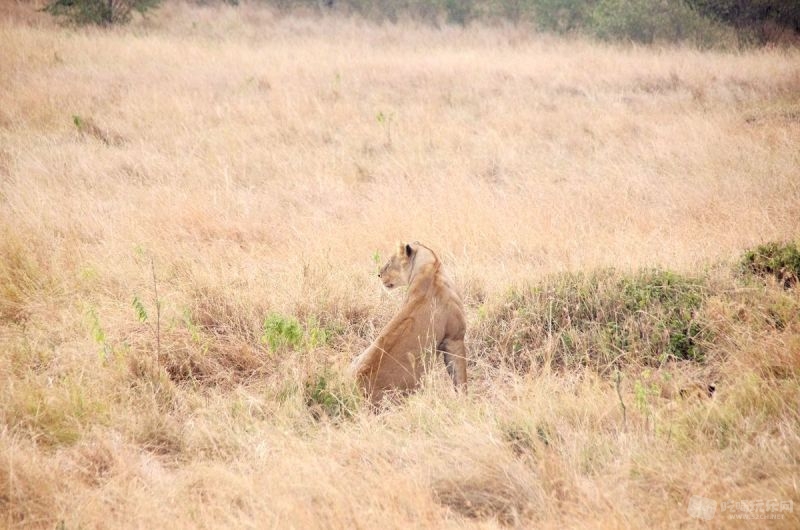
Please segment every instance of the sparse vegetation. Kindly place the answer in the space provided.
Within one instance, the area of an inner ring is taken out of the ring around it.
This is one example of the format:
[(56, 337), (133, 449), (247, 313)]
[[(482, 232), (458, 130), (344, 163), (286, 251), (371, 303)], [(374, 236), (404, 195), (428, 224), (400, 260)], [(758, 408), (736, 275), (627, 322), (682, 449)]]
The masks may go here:
[[(216, 3), (233, 7), (256, 4), (272, 8), (284, 13), (303, 12), (346, 14), (382, 22), (389, 21), (393, 23), (406, 19), (433, 25), (509, 22), (535, 28), (539, 31), (573, 35), (578, 34), (616, 41), (687, 43), (702, 46), (734, 47), (753, 43), (796, 42), (800, 33), (800, 9), (788, 1), (775, 4), (766, 0), (726, 0), (722, 1), (696, 0), (398, 0), (252, 0), (243, 3), (238, 0), (189, 0), (203, 7)], [(90, 25), (108, 26), (129, 23), (133, 13), (146, 14), (161, 4), (163, 0), (50, 0), (43, 9), (60, 20), (79, 26)]]
[(313, 417), (318, 420), (324, 417), (334, 421), (338, 421), (350, 418), (357, 414), (361, 401), (357, 394), (357, 390), (352, 383), (342, 380), (341, 374), (326, 368), (321, 372), (310, 377), (305, 384), (305, 403)]
[[(795, 48), (722, 51), (606, 44), (575, 37), (538, 36), (521, 25), (484, 25), (462, 12), (465, 25), (421, 24), (398, 15), (392, 24), (374, 24), (347, 16), (281, 13), (245, 0), (238, 5), (165, 2), (150, 16), (99, 30), (66, 28), (24, 3), (0, 4), (0, 12), (27, 8), (30, 16), (0, 16), (0, 455), (0, 528), (294, 527), (299, 528), (476, 528), (691, 527), (699, 523), (686, 509), (695, 494), (719, 503), (711, 527), (730, 524), (721, 502), (776, 500), (795, 503), (782, 519), (759, 521), (770, 528), (798, 528), (800, 432), (800, 290), (797, 283), (800, 183), (800, 56)], [(403, 293), (385, 293), (374, 273), (397, 240), (421, 240), (436, 249), (463, 295), (468, 319), (469, 393), (457, 395), (439, 359), (420, 391), (375, 413), (354, 390), (345, 369), (396, 311)], [(564, 28), (583, 24), (564, 15)]]
[(297, 349), (302, 347), (308, 350), (312, 350), (326, 345), (334, 333), (333, 329), (328, 329), (319, 322), (316, 316), (310, 316), (304, 327), (296, 318), (275, 313), (271, 313), (265, 318), (261, 342), (268, 345), (271, 352), (279, 353)]
[(796, 284), (800, 278), (800, 249), (796, 243), (787, 243), (771, 242), (759, 246), (753, 249), (746, 251), (741, 261), (741, 267), (744, 272), (762, 277), (771, 277), (785, 287), (790, 287)]

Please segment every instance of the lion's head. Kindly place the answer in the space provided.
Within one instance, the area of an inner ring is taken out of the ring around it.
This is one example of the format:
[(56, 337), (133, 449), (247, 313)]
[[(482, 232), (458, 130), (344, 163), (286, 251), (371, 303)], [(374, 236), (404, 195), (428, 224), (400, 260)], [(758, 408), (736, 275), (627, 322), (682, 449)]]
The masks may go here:
[(395, 254), (391, 256), (387, 262), (380, 270), (378, 275), (387, 289), (391, 289), (401, 286), (408, 285), (411, 281), (412, 276), (428, 264), (434, 263), (438, 263), (438, 259), (434, 253), (427, 247), (417, 241), (408, 244), (399, 243)]
[(414, 248), (409, 244), (399, 243), (397, 250), (380, 270), (378, 275), (387, 289), (391, 289), (408, 284), (413, 264), (412, 258), (414, 254)]

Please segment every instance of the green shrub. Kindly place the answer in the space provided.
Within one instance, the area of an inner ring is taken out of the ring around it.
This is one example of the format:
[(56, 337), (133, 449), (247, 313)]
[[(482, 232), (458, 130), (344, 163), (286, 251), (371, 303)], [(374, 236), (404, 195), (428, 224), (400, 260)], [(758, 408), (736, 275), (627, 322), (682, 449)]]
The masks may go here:
[(342, 332), (336, 326), (325, 325), (314, 315), (309, 316), (303, 326), (296, 318), (282, 315), (278, 313), (271, 313), (265, 319), (262, 330), (261, 341), (269, 346), (270, 350), (274, 352), (303, 349), (312, 350), (319, 347), (327, 345), (333, 335)]
[(641, 43), (689, 41), (699, 45), (711, 45), (720, 41), (724, 32), (720, 25), (704, 17), (681, 0), (599, 0), (589, 18), (589, 32), (602, 39), (609, 40), (628, 40)]
[(290, 349), (295, 349), (301, 344), (303, 337), (303, 331), (298, 321), (292, 317), (285, 317), (277, 313), (271, 313), (265, 320), (263, 327), (262, 342), (266, 343), (274, 353), (275, 352)]
[(587, 366), (602, 370), (618, 364), (629, 363), (656, 366), (670, 359), (703, 361), (705, 343), (708, 333), (699, 315), (705, 296), (703, 281), (662, 270), (649, 270), (627, 275), (606, 270), (590, 274), (562, 274), (547, 278), (540, 284), (510, 291), (498, 309), (488, 315), (487, 348), (491, 362), (510, 365), (519, 371), (528, 371), (533, 364), (549, 363), (555, 368), (571, 368)]
[(800, 249), (796, 243), (786, 243), (770, 242), (746, 251), (740, 262), (740, 266), (743, 272), (762, 277), (772, 276), (786, 288), (795, 285), (800, 277)]
[(357, 392), (353, 386), (345, 382), (335, 373), (327, 369), (309, 378), (306, 382), (304, 390), (305, 403), (313, 417), (318, 420), (326, 417), (334, 421), (338, 421), (350, 418), (357, 412), (359, 400)]
[(750, 33), (763, 43), (770, 40), (770, 25), (792, 32), (800, 32), (800, 2), (792, 0), (686, 0), (687, 3), (705, 16), (728, 24)]
[(162, 0), (52, 0), (45, 6), (44, 10), (54, 16), (63, 18), (72, 23), (80, 25), (106, 25), (126, 23), (130, 20), (133, 11), (144, 14), (146, 11), (159, 5)]

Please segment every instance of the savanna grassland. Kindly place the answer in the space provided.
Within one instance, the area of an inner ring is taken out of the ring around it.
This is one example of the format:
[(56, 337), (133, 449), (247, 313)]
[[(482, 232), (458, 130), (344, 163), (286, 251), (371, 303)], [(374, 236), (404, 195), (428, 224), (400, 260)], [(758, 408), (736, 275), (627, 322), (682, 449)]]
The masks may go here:
[[(45, 15), (7, 7), (0, 22), (0, 525), (12, 528), (331, 528), (663, 527), (743, 525), (721, 509), (727, 501), (793, 501), (793, 511), (748, 523), (763, 528), (798, 528), (800, 516), (800, 300), (791, 252), (778, 268), (742, 267), (744, 251), (769, 241), (800, 243), (800, 51), (788, 47), (705, 52), (686, 47), (639, 47), (551, 37), (512, 26), (429, 27), (407, 22), (381, 25), (338, 16), (279, 15), (253, 5), (203, 8), (171, 3), (123, 28), (77, 29), (56, 25)], [(383, 293), (375, 269), (400, 240), (420, 240), (436, 250), (464, 296), (468, 316), (469, 394), (457, 396), (439, 364), (420, 392), (375, 414), (361, 403), (344, 374), (348, 362), (369, 343), (402, 302), (402, 292)], [(707, 523), (688, 513), (694, 495), (717, 501), (716, 516)]]

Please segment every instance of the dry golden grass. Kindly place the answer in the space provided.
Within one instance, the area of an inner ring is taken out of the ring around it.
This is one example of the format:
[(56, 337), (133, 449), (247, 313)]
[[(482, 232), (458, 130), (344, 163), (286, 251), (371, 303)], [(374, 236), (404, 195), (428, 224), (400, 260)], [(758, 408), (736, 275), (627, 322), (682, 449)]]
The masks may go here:
[[(200, 8), (173, 3), (126, 28), (70, 30), (33, 15), (0, 19), (0, 476), (0, 525), (23, 528), (418, 527), (680, 527), (698, 522), (687, 513), (688, 499), (795, 501), (794, 511), (768, 527), (797, 528), (800, 439), (800, 296), (797, 289), (740, 285), (729, 266), (747, 246), (771, 239), (798, 240), (800, 224), (800, 51), (776, 49), (729, 53), (603, 45), (535, 36), (514, 27), (425, 28), (409, 24), (378, 26), (342, 18), (281, 17), (255, 6)], [(716, 337), (706, 366), (672, 365), (651, 372), (634, 364), (623, 372), (619, 397), (612, 378), (588, 370), (572, 373), (537, 367), (524, 374), (490, 362), (487, 320), (512, 286), (563, 271), (588, 271), (611, 266), (622, 272), (655, 265), (689, 273), (710, 270), (712, 289), (705, 311)], [(444, 373), (432, 373), (424, 390), (377, 416), (353, 404), (340, 371), (396, 309), (400, 297), (381, 294), (372, 254), (389, 252), (397, 239), (419, 239), (437, 250), (467, 298), (472, 356), (470, 396), (454, 396)], [(329, 333), (324, 341), (307, 332), (297, 347), (271, 351), (261, 336), (269, 314), (293, 315), (305, 329)], [(715, 398), (678, 397), (680, 388), (716, 382)], [(327, 383), (332, 399), (309, 399), (309, 387)], [(733, 525), (719, 507), (711, 526)], [(134, 296), (148, 317), (137, 318)], [(160, 299), (159, 331), (153, 279)]]

